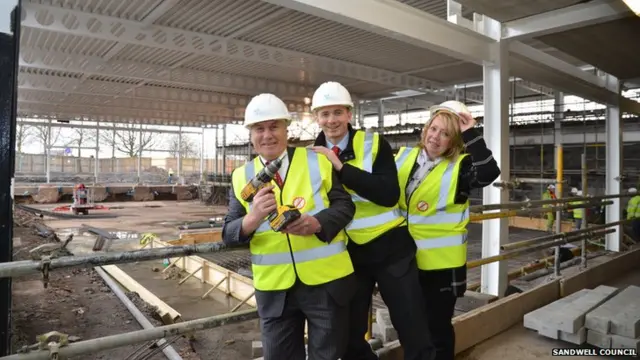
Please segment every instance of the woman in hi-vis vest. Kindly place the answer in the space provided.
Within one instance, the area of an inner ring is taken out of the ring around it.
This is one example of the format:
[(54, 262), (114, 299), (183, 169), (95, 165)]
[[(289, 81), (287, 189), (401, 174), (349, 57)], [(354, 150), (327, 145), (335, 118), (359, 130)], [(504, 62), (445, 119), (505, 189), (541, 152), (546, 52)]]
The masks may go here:
[(408, 222), (409, 231), (418, 248), (416, 257), (420, 275), (420, 280), (427, 311), (427, 319), (436, 353), (436, 360), (454, 360), (455, 333), (451, 322), (457, 297), (463, 297), (466, 290), (467, 226), (469, 219), (469, 194), (472, 189), (486, 187), (499, 177), (500, 171), (482, 136), (474, 127), (476, 122), (464, 104), (456, 101), (447, 101), (430, 109), (430, 118), (423, 129), (419, 145), (413, 148), (401, 148), (396, 157), (401, 194), (399, 205)]

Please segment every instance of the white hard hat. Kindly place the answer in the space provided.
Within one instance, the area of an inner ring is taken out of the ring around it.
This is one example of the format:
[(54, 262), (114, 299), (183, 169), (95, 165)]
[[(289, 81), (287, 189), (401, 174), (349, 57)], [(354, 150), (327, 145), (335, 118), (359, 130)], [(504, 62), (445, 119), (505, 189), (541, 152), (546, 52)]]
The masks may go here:
[(575, 187), (572, 187), (570, 191), (570, 193), (574, 194), (578, 193), (579, 190)]
[(341, 105), (351, 107), (353, 107), (353, 102), (349, 92), (341, 83), (329, 81), (322, 84), (315, 91), (312, 98), (311, 111), (314, 111), (319, 108), (327, 106)]
[(549, 184), (547, 188), (550, 190), (555, 190), (555, 186), (553, 184)]
[(629, 188), (628, 192), (631, 193), (637, 193), (637, 189), (634, 187), (630, 188)]
[(275, 95), (267, 93), (263, 93), (256, 96), (251, 99), (245, 110), (244, 125), (246, 128), (250, 128), (254, 124), (261, 122), (281, 119), (286, 121), (288, 126), (290, 124), (292, 117), (285, 103)]
[(576, 195), (578, 196), (582, 196), (583, 194), (584, 193), (580, 190), (577, 190)]
[(429, 110), (430, 112), (430, 117), (432, 117), (439, 111), (444, 111), (452, 113), (456, 115), (459, 113), (466, 113), (470, 114), (469, 110), (465, 104), (461, 102), (453, 100), (449, 100), (437, 105), (432, 106)]

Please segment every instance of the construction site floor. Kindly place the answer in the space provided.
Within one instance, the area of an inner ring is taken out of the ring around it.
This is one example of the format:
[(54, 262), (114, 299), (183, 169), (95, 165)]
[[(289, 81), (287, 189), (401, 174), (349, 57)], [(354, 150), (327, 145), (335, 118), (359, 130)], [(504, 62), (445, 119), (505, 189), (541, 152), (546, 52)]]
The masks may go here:
[[(556, 359), (552, 355), (552, 348), (575, 348), (575, 345), (562, 341), (550, 339), (539, 335), (534, 331), (525, 328), (521, 321), (520, 323), (460, 354), (456, 356), (456, 360), (493, 360), (498, 359), (521, 360), (535, 360)], [(640, 265), (633, 271), (628, 273), (624, 276), (604, 283), (606, 285), (621, 288), (631, 285), (640, 286)], [(602, 256), (602, 257), (591, 259), (589, 263), (593, 266), (603, 262), (607, 260), (608, 256)], [(577, 266), (562, 271), (564, 275), (569, 275), (580, 271)], [(572, 356), (571, 359), (582, 360), (593, 359), (593, 356)], [(620, 359), (620, 357), (608, 357), (600, 356), (599, 359)], [(542, 278), (537, 281), (542, 282), (546, 280)]]

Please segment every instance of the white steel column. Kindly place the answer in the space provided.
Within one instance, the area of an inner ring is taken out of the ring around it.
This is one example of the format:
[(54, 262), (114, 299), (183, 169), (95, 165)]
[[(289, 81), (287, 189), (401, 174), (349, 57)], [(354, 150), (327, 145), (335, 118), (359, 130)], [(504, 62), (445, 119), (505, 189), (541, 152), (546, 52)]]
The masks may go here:
[[(384, 119), (385, 111), (384, 104), (382, 99), (381, 98), (378, 102), (378, 129), (383, 129), (384, 127)], [(382, 130), (377, 130), (380, 131)]]
[(96, 140), (95, 155), (94, 176), (94, 182), (97, 186), (99, 179), (99, 163), (100, 165), (99, 156), (99, 146), (100, 140), (99, 142), (100, 128), (99, 124), (101, 123), (97, 122), (96, 131)]
[(222, 127), (222, 174), (225, 175), (227, 174), (226, 169), (227, 169), (226, 162), (226, 146), (227, 140), (226, 142), (227, 136), (227, 124), (223, 124)]
[(49, 183), (51, 182), (51, 150), (52, 146), (51, 139), (52, 134), (51, 129), (52, 125), (52, 121), (53, 120), (49, 119), (46, 128), (46, 140), (44, 144), (45, 148), (46, 182)]
[(215, 132), (214, 139), (215, 137), (214, 152), (215, 161), (214, 166), (214, 172), (216, 176), (218, 175), (219, 171), (219, 163), (218, 165), (219, 159), (219, 154), (218, 150), (219, 142), (219, 129), (220, 125), (216, 123), (215, 128)]
[(555, 92), (554, 97), (554, 142), (555, 146), (554, 163), (554, 168), (557, 169), (559, 168), (558, 159), (558, 152), (559, 148), (563, 146), (562, 127), (562, 121), (564, 118), (564, 92)]
[[(620, 194), (623, 190), (621, 184), (622, 155), (623, 149), (622, 145), (621, 116), (619, 104), (608, 104), (606, 110), (606, 155), (606, 194)], [(621, 221), (622, 208), (623, 200), (626, 205), (627, 199), (614, 198), (612, 205), (606, 207), (606, 223)], [(606, 250), (620, 252), (620, 246), (623, 235), (623, 231), (622, 226), (614, 226), (615, 232), (606, 235)], [(610, 75), (606, 75), (607, 87), (611, 89), (615, 89), (620, 92), (619, 81), (614, 77)]]
[(179, 180), (181, 176), (182, 158), (182, 126), (179, 127), (178, 138), (177, 161), (177, 177)]
[[(497, 181), (508, 182), (510, 178), (509, 153), (509, 87), (508, 45), (500, 42), (495, 45), (496, 59), (495, 63), (485, 63), (483, 67), (484, 85), (484, 138), (500, 168), (502, 174)], [(500, 248), (502, 244), (506, 243), (509, 235), (508, 218), (500, 218), (483, 221), (482, 230), (482, 258), (500, 254)], [(481, 269), (481, 292), (497, 296), (503, 296), (507, 286), (507, 261), (501, 261), (483, 265)], [(483, 191), (483, 204), (491, 204), (504, 203), (509, 201), (509, 191), (489, 184)], [(486, 34), (496, 39), (500, 39), (501, 23), (484, 16), (484, 29)]]
[(137, 163), (138, 183), (140, 184), (142, 183), (141, 174), (142, 160), (141, 162), (142, 156), (142, 129), (142, 124), (140, 124), (139, 131), (138, 136), (139, 134), (139, 147)]
[(201, 141), (200, 152), (200, 182), (202, 183), (206, 182), (203, 180), (205, 179), (204, 172), (204, 163), (205, 143), (205, 127), (202, 127)]

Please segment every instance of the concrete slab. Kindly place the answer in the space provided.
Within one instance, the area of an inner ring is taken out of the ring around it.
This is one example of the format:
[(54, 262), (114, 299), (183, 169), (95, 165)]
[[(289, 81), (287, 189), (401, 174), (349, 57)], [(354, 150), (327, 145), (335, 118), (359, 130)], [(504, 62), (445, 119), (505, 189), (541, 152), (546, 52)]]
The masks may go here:
[(597, 331), (604, 334), (610, 333), (634, 339), (640, 337), (640, 305), (637, 300), (640, 299), (640, 287), (634, 286), (630, 286), (621, 291), (615, 296), (592, 311), (586, 317), (586, 328)]
[(597, 347), (604, 348), (611, 348), (611, 335), (601, 333), (597, 331), (591, 330), (587, 330), (587, 343)]
[(150, 187), (141, 185), (138, 185), (133, 188), (133, 199), (136, 201), (153, 201), (155, 197)]
[[(559, 334), (554, 334), (553, 330), (560, 331), (571, 334), (577, 334), (580, 328), (584, 327), (586, 314), (616, 294), (618, 289), (611, 287), (602, 285), (592, 290), (586, 289), (581, 290), (524, 316), (525, 327), (539, 330), (541, 335), (548, 336), (555, 339), (559, 339)], [(545, 329), (541, 328), (544, 323)]]
[(60, 198), (60, 194), (57, 186), (39, 186), (37, 194), (32, 195), (33, 200), (38, 203), (47, 204), (57, 203)]
[(573, 344), (580, 345), (584, 344), (586, 342), (587, 334), (587, 330), (585, 327), (581, 327), (576, 334), (567, 333), (565, 332), (559, 331), (559, 340), (565, 341)]
[(640, 338), (630, 338), (624, 337), (617, 335), (611, 335), (611, 348), (618, 348), (635, 349), (638, 354), (640, 351)]

